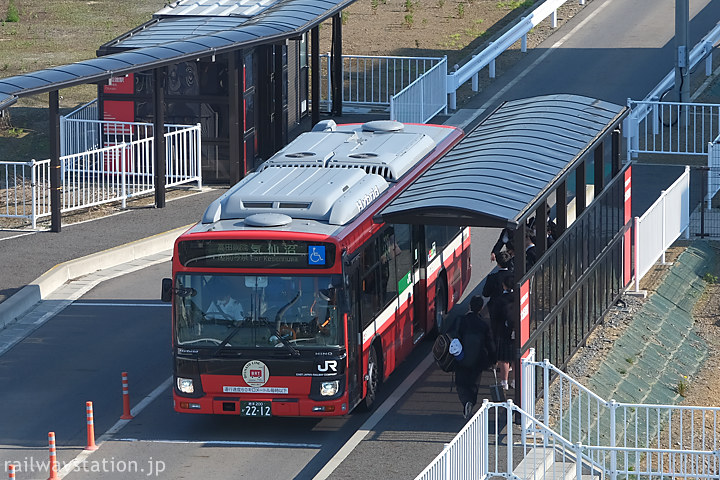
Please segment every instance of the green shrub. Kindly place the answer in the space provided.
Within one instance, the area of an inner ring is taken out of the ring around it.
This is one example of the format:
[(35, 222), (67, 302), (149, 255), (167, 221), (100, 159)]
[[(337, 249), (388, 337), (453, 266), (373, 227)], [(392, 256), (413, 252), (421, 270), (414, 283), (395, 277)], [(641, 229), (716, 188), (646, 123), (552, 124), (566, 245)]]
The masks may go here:
[(7, 11), (6, 20), (8, 22), (19, 22), (19, 12), (17, 7), (15, 4), (14, 0), (10, 0), (9, 3)]

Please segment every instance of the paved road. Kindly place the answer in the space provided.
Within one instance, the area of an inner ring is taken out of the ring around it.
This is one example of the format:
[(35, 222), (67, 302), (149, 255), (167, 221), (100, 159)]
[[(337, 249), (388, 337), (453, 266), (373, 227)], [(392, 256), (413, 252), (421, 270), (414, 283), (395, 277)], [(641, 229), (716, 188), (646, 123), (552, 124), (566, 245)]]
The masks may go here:
[[(47, 431), (55, 428), (61, 435), (60, 458), (73, 459), (84, 443), (83, 406), (85, 399), (97, 401), (98, 436), (116, 423), (119, 403), (117, 371), (128, 369), (137, 400), (161, 387), (169, 372), (167, 350), (161, 347), (169, 337), (165, 323), (159, 322), (163, 307), (153, 306), (157, 278), (166, 274), (168, 265), (161, 265), (107, 282), (40, 327), (32, 335), (0, 357), (0, 381), (13, 387), (0, 391), (0, 445), (0, 461), (19, 456), (45, 457), (42, 449)], [(670, 68), (669, 49), (672, 45), (672, 0), (595, 0), (577, 17), (470, 103), (474, 109), (497, 101), (546, 93), (578, 93), (620, 103), (627, 97), (643, 97)], [(159, 477), (224, 478), (228, 469), (245, 478), (290, 478), (312, 478), (367, 417), (353, 415), (337, 420), (264, 424), (196, 418), (180, 419), (168, 410), (169, 392), (160, 388), (157, 398), (96, 454), (95, 459), (143, 459), (146, 469), (153, 465), (149, 459), (165, 462), (166, 472)], [(449, 379), (434, 368), (423, 369), (429, 346), (423, 344), (392, 378), (384, 396), (396, 390), (415, 371), (420, 377), (331, 475), (332, 479), (369, 478), (410, 478), (417, 474), (462, 426), (455, 394), (449, 390)], [(7, 285), (24, 285), (14, 278), (34, 269), (41, 273), (66, 258), (135, 239), (122, 236), (145, 235), (194, 221), (210, 199), (198, 196), (173, 210), (134, 212), (100, 222), (66, 228), (61, 235), (43, 234), (0, 241), (0, 261), (13, 267), (0, 273), (3, 290), (10, 291)], [(228, 440), (242, 439), (247, 431), (257, 432), (265, 427), (261, 437), (278, 440), (305, 438), (306, 447), (236, 448)], [(703, 19), (694, 18), (691, 31), (694, 44), (720, 17), (719, 2), (693, 2), (693, 13), (700, 9)], [(474, 281), (476, 285), (491, 268), (482, 244), (495, 233), (474, 229)], [(131, 478), (123, 472), (91, 475), (73, 471), (67, 478)], [(178, 444), (150, 442), (150, 440), (224, 440), (225, 444)], [(518, 76), (520, 80), (502, 94), (504, 82)], [(141, 347), (124, 350), (123, 339), (130, 339)], [(111, 306), (106, 303), (136, 303), (140, 306)], [(562, 41), (557, 50), (546, 55), (546, 49)], [(175, 225), (160, 224), (176, 214)], [(540, 57), (542, 62), (530, 71), (525, 70)], [(121, 438), (136, 438), (144, 441), (117, 441)], [(583, 25), (569, 37), (565, 36), (579, 25)], [(26, 478), (47, 478), (41, 473)], [(72, 241), (60, 239), (68, 233)], [(644, 26), (644, 18), (654, 19)]]

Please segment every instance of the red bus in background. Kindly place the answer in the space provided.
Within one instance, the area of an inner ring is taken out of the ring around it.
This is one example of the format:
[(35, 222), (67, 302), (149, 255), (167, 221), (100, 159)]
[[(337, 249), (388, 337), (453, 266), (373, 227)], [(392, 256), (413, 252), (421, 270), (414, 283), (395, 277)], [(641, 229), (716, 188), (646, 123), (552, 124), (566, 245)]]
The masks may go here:
[(454, 127), (379, 121), (341, 126), (326, 120), (285, 147), (209, 206), (201, 222), (179, 237), (175, 243), (171, 278), (163, 280), (163, 300), (172, 302), (172, 344), (174, 359), (173, 405), (177, 412), (252, 416), (329, 416), (346, 414), (359, 405), (371, 409), (380, 385), (423, 337), (439, 328), (448, 310), (457, 302), (470, 280), (470, 229), (461, 227), (373, 224), (373, 216), (462, 138), (464, 132)]

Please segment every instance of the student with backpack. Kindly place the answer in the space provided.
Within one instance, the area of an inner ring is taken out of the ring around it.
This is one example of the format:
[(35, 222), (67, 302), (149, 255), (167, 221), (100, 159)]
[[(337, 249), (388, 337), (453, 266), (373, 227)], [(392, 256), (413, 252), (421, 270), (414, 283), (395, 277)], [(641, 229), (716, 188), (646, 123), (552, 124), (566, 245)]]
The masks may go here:
[(483, 296), (477, 295), (470, 298), (470, 311), (459, 320), (455, 336), (462, 346), (462, 354), (457, 357), (455, 369), (455, 383), (459, 399), (463, 407), (463, 417), (468, 420), (472, 414), (473, 408), (477, 401), (478, 385), (483, 370), (487, 369), (495, 363), (495, 345), (492, 333), (488, 323), (480, 313), (484, 305)]

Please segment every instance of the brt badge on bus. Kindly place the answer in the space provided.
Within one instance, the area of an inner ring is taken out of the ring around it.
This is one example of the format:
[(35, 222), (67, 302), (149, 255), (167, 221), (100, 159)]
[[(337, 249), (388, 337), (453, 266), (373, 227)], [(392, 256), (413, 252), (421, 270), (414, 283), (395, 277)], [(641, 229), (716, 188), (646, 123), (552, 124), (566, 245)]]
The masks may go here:
[(325, 265), (326, 261), (325, 260), (326, 256), (325, 247), (324, 245), (308, 245), (308, 265)]

